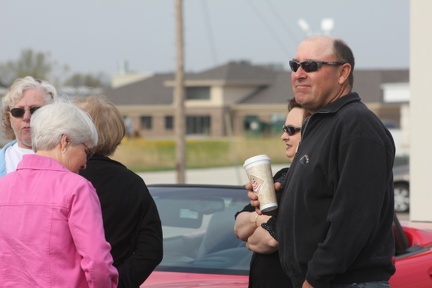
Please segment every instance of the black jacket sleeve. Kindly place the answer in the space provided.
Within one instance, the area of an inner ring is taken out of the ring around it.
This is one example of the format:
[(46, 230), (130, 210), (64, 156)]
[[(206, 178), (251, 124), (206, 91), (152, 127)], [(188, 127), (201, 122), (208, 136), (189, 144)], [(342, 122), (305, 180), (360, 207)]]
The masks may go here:
[(136, 245), (132, 255), (125, 260), (122, 264), (117, 267), (119, 271), (119, 288), (139, 287), (143, 282), (152, 272), (157, 265), (161, 262), (163, 255), (162, 235), (161, 222), (159, 216), (158, 211), (153, 199), (147, 191), (146, 204), (146, 209), (143, 211), (136, 241)]

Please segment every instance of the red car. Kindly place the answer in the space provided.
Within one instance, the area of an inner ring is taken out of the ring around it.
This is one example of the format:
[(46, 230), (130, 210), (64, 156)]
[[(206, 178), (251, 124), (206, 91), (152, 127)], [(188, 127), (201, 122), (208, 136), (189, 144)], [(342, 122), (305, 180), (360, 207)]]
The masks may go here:
[(422, 223), (404, 222), (400, 224), (395, 216), (394, 227), (396, 254), (395, 258), (396, 264), (396, 272), (390, 280), (390, 287), (395, 288), (416, 287), (421, 288), (432, 287), (432, 223)]
[[(247, 287), (249, 266), (252, 253), (245, 247), (245, 243), (236, 238), (233, 231), (235, 213), (241, 210), (249, 201), (243, 186), (191, 185), (149, 185), (149, 189), (157, 204), (163, 226), (164, 242), (164, 258), (160, 264), (141, 287), (152, 287), (156, 288), (167, 287), (203, 287), (224, 288)], [(395, 257), (397, 272), (390, 280), (391, 288), (432, 287), (432, 230), (409, 226), (405, 222), (402, 227), (395, 216), (394, 230), (396, 242), (396, 253)]]

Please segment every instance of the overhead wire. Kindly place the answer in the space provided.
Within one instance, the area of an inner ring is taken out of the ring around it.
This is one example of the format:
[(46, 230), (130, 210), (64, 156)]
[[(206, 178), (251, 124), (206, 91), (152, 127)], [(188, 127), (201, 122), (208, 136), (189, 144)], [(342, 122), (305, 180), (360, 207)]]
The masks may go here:
[(207, 3), (207, 0), (204, 0), (199, 2), (203, 3), (202, 4), (202, 8), (206, 26), (209, 43), (212, 57), (215, 66), (218, 62), (216, 48), (214, 40), (213, 31), (212, 29), (210, 16)]
[(296, 45), (298, 44), (298, 40), (297, 38), (289, 27), (289, 25), (286, 25), (277, 9), (274, 8), (274, 7), (269, 0), (265, 0), (266, 3), (270, 9), (272, 13), (276, 16), (275, 18), (279, 21), (280, 25), (287, 33), (289, 37), (289, 39), (291, 39), (294, 45)]
[(265, 28), (269, 31), (270, 35), (271, 35), (282, 50), (284, 54), (289, 53), (289, 50), (284, 41), (280, 39), (280, 38), (273, 28), (271, 26), (266, 20), (263, 16), (259, 9), (255, 6), (254, 2), (249, 0), (246, 0), (246, 4), (247, 2), (249, 5), (256, 14), (261, 22), (262, 22)]

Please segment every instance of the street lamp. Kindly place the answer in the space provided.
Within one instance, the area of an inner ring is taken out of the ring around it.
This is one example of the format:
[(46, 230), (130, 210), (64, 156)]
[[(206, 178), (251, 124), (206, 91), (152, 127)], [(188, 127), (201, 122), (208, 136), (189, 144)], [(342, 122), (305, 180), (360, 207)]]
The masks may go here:
[(298, 23), (298, 24), (302, 30), (306, 35), (307, 36), (311, 36), (312, 34), (311, 29), (310, 31), (309, 25), (306, 21), (305, 19), (301, 18), (300, 18), (297, 23)]
[(332, 18), (326, 18), (322, 19), (321, 24), (321, 31), (314, 33), (313, 34), (306, 20), (302, 18), (300, 18), (297, 22), (301, 29), (305, 34), (308, 37), (314, 35), (318, 35), (322, 34), (326, 35), (330, 35), (334, 27), (334, 19)]
[(325, 35), (330, 35), (331, 30), (333, 30), (334, 26), (334, 19), (332, 18), (323, 18), (321, 22), (321, 29)]

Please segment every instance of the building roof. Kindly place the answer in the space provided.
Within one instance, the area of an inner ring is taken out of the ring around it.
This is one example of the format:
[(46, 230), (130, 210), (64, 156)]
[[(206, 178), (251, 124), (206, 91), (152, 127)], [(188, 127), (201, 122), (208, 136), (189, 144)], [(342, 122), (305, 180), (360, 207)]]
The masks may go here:
[(409, 69), (400, 69), (394, 70), (385, 69), (381, 70), (354, 70), (354, 80), (353, 91), (358, 92), (363, 102), (374, 102), (383, 103), (383, 92), (381, 86), (382, 84), (391, 83), (409, 82)]
[(225, 83), (227, 85), (246, 83), (253, 83), (257, 85), (258, 83), (267, 84), (267, 85), (273, 81), (275, 76), (277, 75), (278, 71), (260, 66), (254, 65), (246, 61), (232, 61), (224, 65), (218, 66), (214, 68), (204, 71), (200, 73), (196, 73), (192, 75), (187, 75), (186, 81), (217, 81)]
[[(215, 85), (227, 87), (234, 86), (252, 86), (256, 88), (253, 92), (243, 98), (239, 104), (245, 105), (264, 104), (286, 104), (288, 100), (294, 96), (291, 88), (290, 71), (285, 71), (257, 65), (253, 65), (248, 62), (242, 61), (232, 62), (197, 73), (185, 73), (185, 82), (186, 86), (210, 86)], [(175, 73), (167, 73), (163, 74), (155, 74), (145, 79), (104, 92), (108, 99), (117, 105), (171, 105), (173, 102), (173, 90), (175, 78)], [(376, 102), (383, 103), (383, 93), (381, 85), (387, 83), (409, 82), (409, 69), (388, 70), (383, 69), (381, 70), (354, 70), (354, 84), (353, 91), (358, 92), (364, 102)]]
[(287, 104), (289, 99), (293, 98), (293, 94), (291, 86), (291, 72), (284, 71), (276, 74), (273, 78), (271, 83), (267, 86), (263, 86), (254, 93), (245, 98), (240, 104), (280, 104)]
[(173, 102), (173, 89), (164, 85), (165, 81), (174, 81), (174, 73), (167, 73), (165, 74), (156, 74), (146, 79), (116, 88), (107, 90), (105, 94), (108, 99), (116, 105), (171, 105)]

